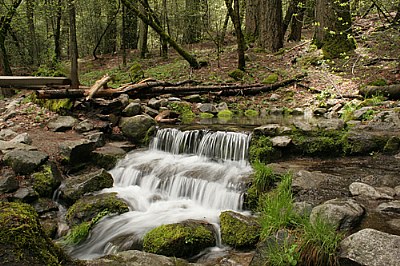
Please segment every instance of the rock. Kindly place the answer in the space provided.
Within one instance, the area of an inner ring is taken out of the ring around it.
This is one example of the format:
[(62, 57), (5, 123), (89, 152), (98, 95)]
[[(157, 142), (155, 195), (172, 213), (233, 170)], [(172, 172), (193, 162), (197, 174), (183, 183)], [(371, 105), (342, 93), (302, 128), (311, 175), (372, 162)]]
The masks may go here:
[(59, 209), (57, 203), (52, 200), (48, 198), (40, 198), (35, 202), (34, 202), (32, 206), (33, 206), (36, 212), (40, 215), (51, 212), (57, 212)]
[(127, 117), (135, 116), (140, 114), (141, 112), (141, 103), (131, 102), (123, 109), (122, 114)]
[(337, 226), (337, 229), (342, 230), (346, 230), (351, 229), (360, 222), (365, 212), (364, 207), (352, 199), (333, 199), (315, 207), (312, 211), (310, 216), (310, 220), (313, 224), (319, 216), (320, 217), (333, 224)]
[(275, 136), (279, 134), (279, 129), (282, 127), (278, 124), (269, 124), (267, 125), (258, 127), (253, 130), (254, 134), (257, 135), (271, 136)]
[(149, 135), (149, 130), (151, 130), (156, 124), (154, 120), (154, 119), (147, 115), (137, 115), (139, 116), (135, 116), (127, 118), (121, 118), (120, 125), (122, 131), (124, 135), (132, 140), (133, 142), (138, 143), (144, 143), (146, 139)]
[(1, 141), (0, 139), (0, 151), (4, 153), (7, 153), (8, 151), (15, 150), (23, 150), (28, 151), (37, 150), (37, 148), (33, 146), (28, 145), (21, 143), (15, 143), (8, 141)]
[(75, 176), (69, 178), (64, 181), (63, 185), (61, 185), (60, 190), (61, 193), (60, 198), (64, 200), (68, 203), (71, 204), (75, 202), (85, 194), (87, 193), (94, 192), (98, 191), (104, 188), (109, 188), (113, 186), (113, 179), (111, 175), (106, 170), (102, 169), (92, 173)]
[(10, 140), (18, 135), (17, 133), (9, 129), (4, 129), (0, 130), (0, 140), (6, 141)]
[(33, 188), (41, 197), (47, 197), (51, 198), (53, 195), (54, 191), (58, 188), (61, 183), (60, 179), (57, 178), (57, 174), (53, 174), (53, 170), (51, 166), (49, 165), (45, 165), (40, 172), (33, 173), (31, 176), (31, 180)]
[(176, 258), (170, 258), (165, 256), (148, 253), (142, 251), (136, 250), (129, 250), (127, 251), (119, 252), (112, 255), (108, 255), (98, 259), (85, 261), (84, 264), (86, 266), (97, 266), (101, 265), (116, 266), (120, 266), (122, 265), (129, 266), (158, 265), (167, 266), (186, 265), (188, 266), (196, 264), (189, 263), (182, 259)]
[(297, 116), (304, 115), (304, 110), (301, 108), (294, 108), (292, 112), (292, 115)]
[(206, 103), (202, 104), (200, 102), (197, 106), (197, 108), (198, 108), (200, 112), (205, 113), (211, 113), (216, 114), (218, 113), (217, 109), (215, 105), (210, 103)]
[(280, 95), (273, 93), (269, 98), (270, 101), (277, 101), (282, 97)]
[(56, 247), (52, 241), (46, 236), (39, 222), (38, 217), (34, 209), (29, 205), (21, 203), (16, 203), (0, 202), (0, 226), (1, 230), (0, 237), (0, 265), (63, 265), (72, 261), (64, 254), (60, 248)]
[(65, 131), (70, 130), (78, 123), (78, 120), (76, 118), (69, 116), (59, 116), (54, 119), (50, 121), (47, 125), (49, 129), (55, 132), (61, 132)]
[(294, 202), (293, 204), (293, 208), (294, 212), (301, 216), (310, 216), (311, 213), (313, 208), (313, 205), (309, 203), (305, 202)]
[(82, 120), (84, 121), (79, 122), (74, 128), (77, 132), (82, 133), (90, 131), (94, 129), (94, 126), (92, 122), (91, 124), (91, 122), (87, 120)]
[(340, 100), (339, 99), (335, 99), (329, 98), (331, 99), (326, 100), (326, 105), (329, 109), (330, 108), (339, 104), (340, 104)]
[(168, 104), (168, 100), (163, 98), (161, 99), (157, 99), (153, 98), (149, 100), (147, 104), (150, 108), (152, 108), (156, 110), (158, 110), (162, 107), (166, 107)]
[(63, 156), (62, 160), (64, 164), (67, 164), (73, 167), (82, 165), (90, 161), (92, 152), (95, 148), (95, 143), (86, 139), (81, 139), (79, 140), (75, 140), (62, 142), (59, 146), (60, 150), (60, 154)]
[(129, 96), (125, 94), (121, 94), (118, 98), (116, 98), (109, 100), (104, 99), (100, 98), (91, 99), (91, 103), (93, 104), (93, 108), (100, 113), (104, 115), (112, 114), (116, 115), (120, 114), (125, 107), (129, 104)]
[(111, 142), (107, 144), (110, 145), (110, 146), (120, 148), (127, 152), (131, 151), (136, 148), (136, 146), (130, 142), (124, 141), (120, 142)]
[(215, 231), (212, 225), (201, 221), (189, 220), (174, 224), (165, 224), (155, 228), (146, 234), (143, 240), (143, 250), (149, 252), (161, 255), (185, 258), (190, 257), (197, 254), (205, 248), (215, 246), (216, 242), (215, 237)]
[(284, 109), (282, 108), (278, 108), (274, 107), (269, 110), (270, 115), (272, 115), (279, 116), (284, 114)]
[(390, 220), (387, 222), (391, 228), (395, 230), (400, 231), (400, 219), (393, 219), (391, 220)]
[(183, 98), (184, 100), (189, 102), (192, 103), (197, 103), (201, 102), (202, 99), (201, 98), (199, 94), (193, 94), (195, 95), (190, 95), (186, 96)]
[(20, 174), (29, 174), (33, 172), (48, 160), (48, 155), (42, 152), (38, 151), (15, 150), (5, 153), (3, 160), (5, 164), (9, 166), (13, 169), (15, 173)]
[(354, 265), (377, 266), (395, 266), (399, 265), (400, 259), (400, 254), (399, 250), (400, 242), (400, 236), (392, 235), (372, 229), (364, 229), (349, 236), (340, 243), (340, 248), (339, 259), (340, 265)]
[(105, 137), (103, 132), (93, 132), (85, 134), (86, 138), (91, 142), (93, 142), (95, 147), (101, 147), (105, 145), (106, 143)]
[(169, 97), (168, 100), (170, 102), (179, 102), (182, 100), (180, 98), (176, 97)]
[(396, 186), (395, 188), (396, 196), (400, 196), (400, 186)]
[(154, 118), (155, 117), (160, 113), (156, 110), (148, 106), (145, 106), (144, 109), (144, 113)]
[(320, 107), (318, 108), (316, 108), (313, 112), (313, 114), (317, 116), (321, 116), (327, 113), (328, 110), (326, 108)]
[(304, 132), (309, 132), (313, 131), (313, 127), (310, 123), (299, 121), (294, 121), (293, 124), (296, 128)]
[(245, 248), (254, 247), (258, 241), (261, 229), (255, 217), (247, 216), (235, 212), (229, 211), (225, 211), (220, 214), (220, 218), (221, 234), (222, 242), (231, 246), (235, 248)]
[(221, 103), (217, 104), (216, 108), (218, 112), (221, 111), (225, 110), (229, 110), (228, 106), (226, 102), (219, 102)]
[(118, 161), (126, 155), (126, 151), (121, 148), (108, 144), (107, 144), (103, 147), (97, 148), (93, 153), (92, 159), (94, 165), (98, 166), (107, 170), (114, 168)]
[(381, 193), (387, 195), (390, 197), (394, 198), (396, 196), (396, 192), (394, 188), (389, 187), (385, 186), (386, 187), (376, 187), (376, 191), (377, 189), (378, 193)]
[(377, 210), (380, 212), (400, 214), (400, 200), (396, 200), (391, 202), (381, 203), (377, 208)]
[(400, 138), (396, 136), (393, 136), (389, 138), (383, 149), (384, 152), (388, 154), (394, 154), (398, 152), (399, 151), (400, 143)]
[(318, 189), (320, 185), (321, 184), (327, 180), (327, 175), (319, 172), (311, 172), (304, 170), (300, 170), (293, 178), (292, 184), (292, 188), (294, 192), (297, 192), (305, 190), (311, 190)]
[(28, 133), (24, 133), (20, 134), (16, 136), (11, 140), (9, 141), (12, 143), (20, 143), (30, 145), (32, 144), (32, 140), (29, 135)]
[(317, 124), (318, 128), (323, 130), (330, 131), (340, 131), (344, 129), (345, 124), (343, 120), (341, 119), (326, 119), (319, 121)]
[(0, 193), (10, 193), (16, 191), (19, 187), (19, 183), (16, 177), (12, 172), (11, 170), (9, 171), (7, 171), (3, 169), (0, 173)]
[(278, 136), (271, 138), (272, 146), (275, 147), (286, 147), (291, 143), (292, 139), (287, 136)]
[(31, 187), (22, 187), (18, 189), (13, 195), (14, 200), (15, 200), (26, 203), (31, 203), (37, 200), (39, 197), (38, 193)]
[(66, 216), (66, 220), (70, 226), (78, 225), (83, 222), (90, 221), (99, 213), (103, 211), (107, 211), (111, 214), (121, 214), (129, 211), (128, 204), (123, 200), (117, 197), (117, 193), (107, 193), (93, 196), (86, 196), (81, 198), (72, 205), (68, 210)]
[(365, 107), (363, 107), (359, 109), (354, 111), (352, 115), (352, 119), (357, 120), (362, 120), (365, 114), (371, 111), (372, 109), (373, 111), (373, 107), (369, 106)]
[(353, 182), (349, 187), (350, 193), (354, 196), (358, 196), (365, 197), (373, 199), (393, 199), (393, 196), (388, 195), (388, 194), (383, 192), (379, 192), (378, 190), (371, 186), (367, 184), (359, 182)]

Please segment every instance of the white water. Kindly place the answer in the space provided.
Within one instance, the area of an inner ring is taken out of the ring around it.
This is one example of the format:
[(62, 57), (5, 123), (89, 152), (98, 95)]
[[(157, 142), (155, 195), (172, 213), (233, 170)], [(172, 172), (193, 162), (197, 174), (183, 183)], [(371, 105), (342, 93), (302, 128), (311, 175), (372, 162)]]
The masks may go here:
[(131, 152), (110, 171), (114, 179), (114, 184), (112, 188), (103, 190), (102, 193), (117, 192), (119, 197), (129, 202), (130, 211), (121, 215), (106, 218), (99, 222), (92, 231), (90, 238), (86, 242), (70, 251), (73, 257), (81, 259), (91, 259), (115, 252), (131, 248), (132, 243), (139, 242), (148, 231), (160, 225), (179, 222), (189, 219), (204, 220), (218, 227), (220, 211), (229, 210), (241, 211), (243, 202), (242, 182), (252, 171), (246, 160), (248, 145), (250, 138), (247, 134), (216, 132), (216, 133), (197, 131), (183, 132), (173, 129), (160, 130), (149, 150)]

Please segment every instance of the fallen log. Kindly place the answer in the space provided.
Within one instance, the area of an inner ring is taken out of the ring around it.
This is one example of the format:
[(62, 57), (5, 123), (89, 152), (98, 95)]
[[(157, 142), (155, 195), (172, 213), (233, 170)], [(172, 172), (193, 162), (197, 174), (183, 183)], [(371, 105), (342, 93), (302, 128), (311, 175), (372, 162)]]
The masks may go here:
[[(89, 90), (85, 89), (70, 89), (64, 88), (62, 89), (57, 89), (39, 90), (35, 92), (38, 99), (63, 99), (65, 98), (76, 99), (85, 97), (88, 93)], [(102, 90), (93, 95), (93, 98), (108, 98), (115, 97), (115, 95), (118, 95), (114, 89), (105, 89), (107, 90)]]
[(359, 93), (363, 96), (366, 97), (371, 97), (379, 95), (384, 96), (390, 98), (388, 99), (396, 100), (400, 99), (400, 84), (392, 84), (394, 85), (378, 86), (369, 86), (362, 88), (359, 89)]
[(71, 82), (69, 78), (61, 77), (44, 77), (22, 76), (0, 76), (0, 87), (24, 88), (29, 89), (33, 89), (42, 88), (46, 86), (61, 86), (70, 85)]
[(94, 95), (97, 92), (102, 88), (106, 89), (107, 88), (107, 84), (111, 79), (111, 78), (108, 74), (104, 76), (99, 80), (97, 80), (93, 86), (91, 88), (88, 93), (88, 96), (86, 97), (86, 101), (90, 100)]

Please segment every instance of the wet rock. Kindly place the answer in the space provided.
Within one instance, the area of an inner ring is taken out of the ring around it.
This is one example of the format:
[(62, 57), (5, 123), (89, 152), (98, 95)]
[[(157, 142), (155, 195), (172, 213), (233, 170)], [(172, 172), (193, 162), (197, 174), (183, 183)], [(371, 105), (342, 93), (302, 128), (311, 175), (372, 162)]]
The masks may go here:
[(279, 131), (281, 127), (279, 124), (269, 124), (267, 125), (258, 127), (253, 130), (254, 134), (257, 135), (271, 136), (275, 136), (279, 134)]
[(101, 147), (105, 145), (106, 143), (105, 137), (103, 132), (91, 132), (84, 135), (86, 136), (86, 137), (89, 141), (94, 143), (95, 147)]
[(393, 199), (393, 196), (388, 194), (383, 191), (379, 191), (373, 187), (367, 184), (359, 182), (353, 182), (349, 187), (350, 193), (354, 196), (358, 196), (365, 197), (373, 199)]
[(110, 145), (110, 146), (120, 148), (127, 152), (131, 151), (136, 148), (136, 146), (130, 142), (124, 141), (120, 142), (111, 142), (107, 144)]
[(123, 200), (117, 197), (117, 193), (106, 193), (93, 196), (86, 196), (81, 198), (72, 205), (68, 210), (66, 215), (66, 219), (69, 225), (73, 226), (79, 224), (83, 222), (90, 221), (99, 213), (103, 211), (108, 211), (109, 214), (121, 214), (129, 211), (128, 204)]
[(300, 121), (294, 121), (293, 124), (297, 129), (302, 131), (305, 132), (309, 132), (313, 131), (313, 126), (309, 123), (304, 122)]
[(113, 186), (114, 181), (110, 173), (103, 169), (92, 173), (87, 174), (83, 174), (76, 176), (71, 177), (65, 180), (63, 184), (61, 185), (60, 190), (61, 193), (60, 198), (70, 204), (74, 203), (86, 193), (95, 192), (100, 190), (104, 188), (109, 188)]
[(144, 109), (144, 113), (154, 118), (155, 117), (160, 113), (156, 110), (148, 106), (145, 106)]
[(180, 98), (176, 97), (169, 97), (168, 100), (170, 102), (179, 102), (182, 100)]
[(98, 166), (107, 170), (114, 168), (118, 161), (126, 155), (126, 151), (123, 149), (119, 147), (109, 144), (107, 144), (104, 146), (96, 149), (93, 153), (92, 159), (94, 164)]
[(48, 198), (39, 198), (37, 201), (32, 204), (32, 205), (37, 213), (40, 215), (42, 215), (46, 213), (58, 211), (59, 209), (57, 203), (52, 200)]
[(304, 170), (301, 170), (297, 172), (297, 173), (293, 178), (292, 184), (292, 188), (294, 192), (297, 192), (307, 190), (311, 190), (318, 189), (321, 184), (328, 179), (327, 175), (319, 172), (312, 172)]
[(377, 208), (377, 209), (379, 212), (390, 213), (400, 214), (400, 200), (396, 200), (396, 201), (387, 202), (385, 203), (381, 203)]
[(323, 120), (318, 122), (317, 124), (318, 128), (323, 130), (330, 131), (339, 131), (343, 129), (345, 125), (344, 121), (340, 119), (325, 119)]
[(135, 116), (140, 114), (141, 112), (141, 103), (131, 102), (123, 109), (122, 114), (127, 117)]
[(185, 258), (195, 255), (205, 248), (215, 246), (216, 242), (215, 237), (215, 231), (212, 225), (202, 221), (188, 220), (179, 223), (162, 225), (148, 232), (145, 236), (143, 242), (143, 251), (149, 252), (161, 255)]
[(138, 143), (143, 143), (145, 139), (148, 135), (148, 131), (152, 129), (156, 124), (154, 120), (154, 119), (147, 115), (137, 115), (139, 116), (135, 116), (127, 118), (121, 118), (120, 125), (122, 131), (124, 135), (132, 140), (133, 142)]
[(24, 133), (20, 134), (16, 136), (11, 140), (9, 141), (12, 143), (20, 143), (29, 145), (32, 144), (32, 140), (29, 135), (28, 133)]
[(18, 135), (17, 133), (9, 129), (4, 129), (0, 130), (0, 140), (6, 141), (10, 140)]
[(8, 193), (16, 191), (19, 187), (19, 183), (15, 175), (11, 170), (9, 171), (8, 171), (4, 169), (0, 171), (0, 193)]
[(87, 120), (85, 120), (80, 122), (73, 128), (77, 131), (77, 132), (82, 133), (90, 131), (94, 129), (94, 124)]
[(48, 155), (42, 152), (38, 151), (15, 150), (5, 153), (3, 160), (5, 164), (9, 166), (13, 169), (15, 173), (20, 174), (29, 174), (33, 172), (46, 162), (48, 158)]
[(36, 172), (31, 175), (31, 182), (34, 190), (42, 197), (47, 197), (51, 198), (53, 195), (54, 191), (58, 188), (61, 183), (59, 176), (60, 176), (60, 173), (52, 173), (56, 171), (56, 167), (51, 167), (50, 165), (46, 165), (42, 167), (41, 171)]
[(292, 141), (292, 139), (286, 136), (278, 136), (271, 138), (272, 146), (275, 147), (287, 147)]
[(101, 258), (84, 262), (84, 266), (97, 266), (101, 265), (118, 266), (122, 265), (129, 266), (157, 265), (167, 266), (186, 265), (190, 266), (191, 265), (197, 265), (195, 264), (189, 263), (182, 259), (176, 258), (172, 258), (160, 255), (152, 254), (137, 250), (129, 250), (127, 251), (119, 252), (115, 254), (106, 256)]
[(59, 145), (60, 153), (63, 157), (62, 160), (64, 164), (68, 164), (69, 166), (74, 167), (79, 166), (88, 162), (91, 160), (91, 154), (95, 147), (95, 143), (86, 139), (82, 139), (78, 140), (67, 141), (63, 142)]
[(315, 222), (318, 217), (324, 218), (331, 223), (337, 226), (337, 229), (342, 230), (346, 230), (351, 229), (359, 223), (363, 216), (365, 212), (364, 207), (352, 199), (333, 199), (315, 207), (312, 211), (310, 216), (310, 220), (312, 223)]
[(364, 229), (349, 236), (340, 243), (340, 251), (339, 255), (340, 265), (354, 265), (377, 266), (386, 265), (394, 266), (399, 265), (400, 257), (400, 252), (398, 252), (400, 244), (400, 236), (392, 235), (372, 229)]
[(21, 187), (13, 194), (13, 198), (14, 200), (26, 203), (31, 203), (37, 200), (39, 197), (38, 193), (31, 187)]
[(0, 226), (1, 230), (0, 249), (0, 265), (63, 265), (71, 262), (61, 249), (55, 246), (53, 242), (46, 236), (36, 214), (35, 210), (29, 205), (21, 203), (14, 203), (0, 202)]
[(75, 118), (70, 116), (59, 116), (54, 119), (50, 121), (47, 125), (49, 129), (55, 132), (61, 132), (69, 130), (71, 130), (78, 122), (79, 121)]
[(221, 234), (222, 242), (236, 248), (243, 248), (254, 247), (258, 241), (260, 233), (260, 226), (257, 221), (256, 217), (246, 216), (235, 212), (229, 211), (225, 211), (220, 214), (220, 218)]

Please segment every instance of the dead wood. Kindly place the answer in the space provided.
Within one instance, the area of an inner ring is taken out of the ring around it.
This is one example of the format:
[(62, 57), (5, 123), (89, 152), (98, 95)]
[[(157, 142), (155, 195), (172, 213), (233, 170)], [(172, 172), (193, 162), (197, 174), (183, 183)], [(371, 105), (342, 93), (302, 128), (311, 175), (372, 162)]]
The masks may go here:
[(96, 81), (95, 83), (88, 92), (88, 96), (86, 97), (86, 101), (90, 100), (96, 93), (97, 92), (102, 88), (106, 89), (107, 88), (107, 84), (111, 79), (111, 78), (108, 74), (104, 76), (101, 79)]
[(392, 84), (394, 85), (380, 86), (369, 86), (359, 89), (360, 94), (365, 97), (370, 97), (378, 95), (384, 96), (390, 98), (388, 99), (396, 100), (400, 99), (400, 84)]

